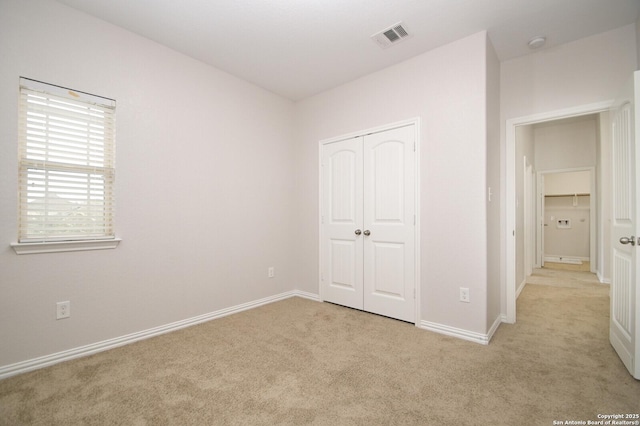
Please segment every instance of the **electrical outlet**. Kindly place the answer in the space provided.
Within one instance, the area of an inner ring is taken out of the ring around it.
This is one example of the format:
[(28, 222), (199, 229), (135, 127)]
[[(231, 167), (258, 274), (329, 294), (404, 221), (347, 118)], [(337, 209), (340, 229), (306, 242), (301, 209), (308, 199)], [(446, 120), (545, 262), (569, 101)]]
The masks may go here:
[(460, 291), (460, 301), (463, 302), (470, 303), (470, 299), (469, 288), (462, 288), (461, 286)]
[(268, 276), (269, 278), (273, 278), (275, 275), (275, 268), (273, 267), (269, 267), (268, 270)]
[(61, 302), (57, 302), (56, 306), (57, 308), (57, 312), (56, 319), (60, 319), (69, 318), (70, 316), (70, 301), (65, 301)]

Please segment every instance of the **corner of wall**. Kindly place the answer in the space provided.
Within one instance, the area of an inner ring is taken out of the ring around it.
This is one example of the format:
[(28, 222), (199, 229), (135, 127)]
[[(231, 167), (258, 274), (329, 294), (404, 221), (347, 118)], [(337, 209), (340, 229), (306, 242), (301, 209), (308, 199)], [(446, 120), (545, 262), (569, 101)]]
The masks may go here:
[(486, 294), (487, 300), (486, 313), (487, 331), (494, 327), (496, 317), (500, 316), (501, 306), (501, 264), (502, 260), (501, 245), (501, 193), (500, 170), (501, 165), (500, 124), (500, 63), (491, 40), (487, 34), (486, 39), (486, 176), (486, 196), (487, 238), (487, 289)]

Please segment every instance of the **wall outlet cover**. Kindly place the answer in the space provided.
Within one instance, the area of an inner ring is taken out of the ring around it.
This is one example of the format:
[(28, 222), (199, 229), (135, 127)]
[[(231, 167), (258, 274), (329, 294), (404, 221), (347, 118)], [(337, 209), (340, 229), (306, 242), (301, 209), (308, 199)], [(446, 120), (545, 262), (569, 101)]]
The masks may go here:
[(56, 319), (62, 319), (69, 318), (70, 316), (70, 301), (65, 301), (61, 302), (57, 302), (56, 307)]

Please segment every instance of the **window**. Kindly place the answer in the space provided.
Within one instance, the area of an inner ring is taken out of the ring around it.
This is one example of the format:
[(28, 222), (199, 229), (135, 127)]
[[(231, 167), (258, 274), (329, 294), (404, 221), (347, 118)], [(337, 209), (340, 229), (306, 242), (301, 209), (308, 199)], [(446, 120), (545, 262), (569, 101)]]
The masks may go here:
[[(44, 249), (38, 251), (55, 251), (72, 249), (113, 248), (107, 244), (84, 245), (76, 243), (100, 240), (115, 240), (114, 221), (114, 201), (115, 157), (114, 145), (115, 119), (115, 101), (23, 78), (20, 82), (19, 131), (19, 219), (18, 242), (13, 248), (38, 243), (63, 243), (56, 246), (59, 250)], [(75, 245), (65, 245), (64, 242), (75, 242)]]

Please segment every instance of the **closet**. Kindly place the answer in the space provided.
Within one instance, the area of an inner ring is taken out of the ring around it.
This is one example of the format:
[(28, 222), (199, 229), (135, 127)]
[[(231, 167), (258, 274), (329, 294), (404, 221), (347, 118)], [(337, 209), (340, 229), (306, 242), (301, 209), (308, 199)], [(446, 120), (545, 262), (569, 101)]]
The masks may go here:
[(322, 300), (415, 323), (416, 235), (416, 145), (415, 123), (374, 133), (323, 143), (321, 147), (321, 209), (320, 285)]

